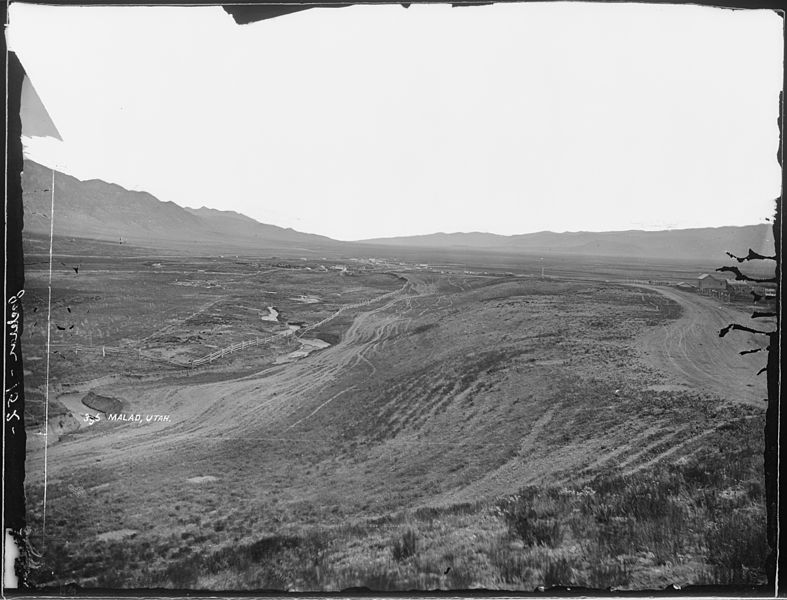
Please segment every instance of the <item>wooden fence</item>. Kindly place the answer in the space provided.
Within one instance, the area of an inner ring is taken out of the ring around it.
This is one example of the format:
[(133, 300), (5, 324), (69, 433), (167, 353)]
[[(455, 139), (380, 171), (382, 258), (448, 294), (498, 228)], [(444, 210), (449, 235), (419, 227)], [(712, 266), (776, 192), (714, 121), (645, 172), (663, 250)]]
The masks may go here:
[(141, 348), (103, 346), (87, 346), (79, 344), (52, 344), (51, 349), (67, 350), (77, 352), (100, 352), (104, 357), (108, 354), (124, 355), (180, 367), (195, 367), (210, 363), (229, 354), (267, 343), (276, 338), (293, 336), (299, 337), (308, 332), (320, 327), (346, 311), (358, 308), (387, 299), (404, 291), (409, 283), (405, 283), (401, 288), (364, 301), (341, 307), (335, 313), (316, 323), (298, 330), (283, 331), (273, 335), (244, 340), (219, 349), (203, 357), (184, 363), (150, 355), (143, 352)]
[(241, 341), (217, 350), (203, 357), (190, 361), (189, 366), (194, 367), (209, 363), (226, 355), (234, 352), (243, 350), (250, 347), (254, 347), (267, 342), (277, 337), (283, 337), (292, 335), (296, 333), (295, 330), (287, 331), (271, 336)]

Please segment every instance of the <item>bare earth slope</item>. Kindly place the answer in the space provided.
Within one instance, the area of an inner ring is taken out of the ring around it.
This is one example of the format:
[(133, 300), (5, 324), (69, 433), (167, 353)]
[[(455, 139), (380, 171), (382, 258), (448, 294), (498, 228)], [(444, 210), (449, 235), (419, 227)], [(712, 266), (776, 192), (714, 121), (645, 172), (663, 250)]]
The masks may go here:
[[(143, 415), (141, 422), (99, 422), (65, 437), (48, 449), (47, 561), (55, 561), (51, 581), (77, 580), (95, 585), (114, 552), (129, 556), (120, 585), (158, 585), (169, 580), (158, 568), (183, 557), (182, 551), (207, 553), (276, 535), (382, 519), (396, 511), (492, 500), (531, 484), (577, 485), (606, 470), (632, 474), (658, 461), (693, 454), (707, 434), (734, 418), (757, 418), (763, 383), (751, 378), (758, 358), (737, 356), (743, 340), (718, 339), (718, 329), (736, 314), (698, 296), (678, 294), (670, 290), (598, 282), (407, 271), (406, 281), (344, 311), (307, 333), (312, 336), (331, 327), (341, 335), (331, 347), (280, 364), (252, 350), (226, 359), (247, 366), (244, 376), (222, 377), (216, 369), (142, 380), (128, 378), (90, 387), (96, 394), (121, 400), (126, 413)], [(28, 476), (32, 522), (40, 525), (44, 451), (40, 448), (29, 455)], [(155, 546), (165, 553), (143, 572), (134, 570), (134, 557)], [(209, 340), (211, 330), (187, 317), (177, 328), (182, 336), (197, 330)], [(267, 276), (244, 281), (267, 292), (285, 275)], [(305, 283), (324, 274), (301, 270), (286, 274)], [(147, 422), (144, 415), (169, 415), (168, 420)], [(77, 498), (68, 486), (78, 483), (86, 492)], [(348, 278), (344, 290), (351, 290), (361, 279)], [(354, 582), (350, 563), (342, 581)], [(720, 360), (729, 375), (710, 367)], [(267, 303), (260, 290), (259, 312)], [(180, 307), (185, 315), (200, 307)], [(225, 282), (216, 271), (210, 281)]]

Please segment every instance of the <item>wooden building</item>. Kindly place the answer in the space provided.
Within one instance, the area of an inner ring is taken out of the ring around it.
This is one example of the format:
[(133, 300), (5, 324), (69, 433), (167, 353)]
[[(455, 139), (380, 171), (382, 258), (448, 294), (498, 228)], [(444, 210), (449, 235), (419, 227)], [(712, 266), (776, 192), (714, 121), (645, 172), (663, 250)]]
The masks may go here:
[(698, 282), (697, 288), (700, 293), (706, 294), (723, 292), (727, 290), (727, 280), (719, 275), (709, 274), (702, 274), (697, 278)]

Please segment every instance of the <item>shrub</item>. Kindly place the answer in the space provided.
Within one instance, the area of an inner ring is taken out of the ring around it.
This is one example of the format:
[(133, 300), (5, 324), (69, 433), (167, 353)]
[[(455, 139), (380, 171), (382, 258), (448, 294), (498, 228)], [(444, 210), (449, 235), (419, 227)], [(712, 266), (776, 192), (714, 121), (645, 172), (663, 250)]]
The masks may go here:
[(400, 562), (405, 560), (415, 555), (417, 550), (417, 537), (415, 533), (412, 529), (407, 529), (399, 539), (395, 541), (392, 547), (392, 554), (395, 561)]
[(251, 544), (245, 549), (249, 557), (252, 562), (261, 562), (267, 560), (286, 549), (297, 547), (301, 541), (299, 538), (292, 536), (280, 536), (276, 535), (263, 538)]
[(762, 483), (758, 480), (752, 480), (747, 482), (747, 495), (750, 500), (754, 502), (760, 502), (764, 495), (764, 487)]
[(460, 566), (451, 569), (448, 574), (447, 583), (448, 588), (452, 590), (467, 590), (472, 588), (475, 583), (475, 579), (473, 573), (464, 566)]
[(708, 559), (712, 567), (712, 572), (717, 583), (728, 584), (739, 584), (758, 583), (764, 578), (764, 567), (768, 550), (763, 515), (741, 511), (733, 513), (724, 513), (714, 525), (706, 532), (705, 541), (708, 548)]
[(181, 560), (168, 565), (165, 570), (162, 578), (167, 584), (176, 589), (182, 589), (192, 587), (196, 584), (197, 579), (200, 574), (200, 564), (196, 561), (185, 561)]
[(490, 563), (498, 569), (500, 580), (506, 584), (519, 584), (532, 576), (532, 571), (522, 552), (513, 552), (501, 543), (497, 543), (491, 550), (489, 555)]
[(608, 589), (614, 587), (619, 587), (628, 585), (630, 581), (630, 571), (626, 565), (618, 562), (608, 564), (592, 562), (590, 568), (588, 575), (588, 585), (593, 588), (602, 589)]
[(383, 567), (378, 567), (361, 576), (361, 587), (366, 587), (373, 591), (384, 592), (397, 590), (398, 584), (398, 579), (395, 573), (393, 573)]
[(504, 513), (510, 534), (522, 540), (526, 545), (531, 546), (541, 544), (552, 547), (559, 545), (562, 540), (562, 531), (560, 523), (557, 519), (551, 516), (540, 517), (534, 509), (525, 507), (518, 503)]
[(549, 560), (544, 571), (544, 586), (548, 587), (558, 585), (569, 585), (573, 584), (574, 573), (569, 563), (566, 559), (562, 557), (556, 560)]

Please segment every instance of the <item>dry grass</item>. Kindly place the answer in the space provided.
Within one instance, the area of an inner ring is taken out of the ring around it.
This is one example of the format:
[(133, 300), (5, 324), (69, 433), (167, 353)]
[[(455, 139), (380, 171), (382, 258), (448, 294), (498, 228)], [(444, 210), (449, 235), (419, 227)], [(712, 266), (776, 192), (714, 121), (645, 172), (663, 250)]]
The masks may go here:
[(662, 588), (670, 584), (764, 584), (765, 533), (762, 488), (757, 486), (760, 459), (754, 443), (749, 450), (730, 450), (729, 441), (759, 433), (746, 419), (715, 435), (704, 452), (630, 476), (600, 475), (583, 486), (529, 487), (497, 501), (423, 508), (333, 527), (285, 528), (281, 534), (263, 536), (254, 541), (221, 545), (216, 549), (192, 550), (219, 538), (219, 532), (231, 522), (198, 525), (181, 539), (160, 539), (155, 543), (146, 535), (95, 543), (88, 552), (75, 557), (63, 543), (50, 543), (47, 549), (59, 573), (72, 573), (74, 580), (93, 571), (94, 565), (102, 564), (102, 574), (92, 581), (96, 586), (297, 590), (336, 590), (361, 586), (377, 591), (417, 589), (534, 589), (538, 586), (562, 585), (625, 589)]
[[(340, 366), (316, 358), (312, 363), (331, 375), (315, 391), (283, 376), (260, 378), (251, 394), (223, 399), (219, 393), (205, 397), (232, 407), (219, 428), (198, 430), (214, 406), (207, 402), (198, 418), (181, 424), (200, 432), (156, 453), (140, 441), (132, 448), (95, 428), (72, 436), (49, 455), (61, 481), (48, 489), (47, 542), (35, 580), (42, 584), (74, 581), (84, 586), (237, 589), (334, 590), (362, 586), (377, 590), (494, 588), (531, 590), (540, 585), (640, 588), (706, 582), (761, 582), (764, 545), (761, 474), (761, 421), (756, 413), (692, 391), (653, 391), (647, 386), (658, 377), (632, 350), (632, 339), (655, 324), (662, 325), (677, 315), (666, 302), (652, 308), (653, 294), (588, 283), (556, 283), (422, 275), (416, 284), (425, 294), (370, 317), (347, 343), (350, 318), (333, 321), (321, 333), (346, 341)], [(210, 384), (209, 378), (163, 379), (118, 388), (118, 398), (160, 398), (181, 389)], [(278, 292), (282, 297), (314, 292), (325, 297), (326, 283), (293, 287), (308, 275), (287, 273)], [(360, 290), (362, 277), (354, 278), (345, 303), (402, 283), (386, 275)], [(32, 531), (41, 531), (41, 488), (33, 481), (28, 488)], [(250, 287), (240, 278), (230, 297), (250, 300), (274, 280), (260, 280)], [(313, 322), (325, 306), (277, 302), (283, 312), (296, 311)], [(101, 449), (76, 467), (59, 456), (73, 457), (83, 439)], [(84, 379), (90, 363), (60, 363)], [(136, 530), (122, 539), (97, 540), (99, 534)], [(196, 486), (187, 479), (207, 475), (219, 478)], [(87, 492), (82, 497), (68, 491), (74, 481)], [(275, 399), (265, 391), (275, 382), (280, 391)], [(324, 401), (351, 387), (340, 399), (323, 406)], [(200, 302), (217, 291), (200, 289)], [(167, 441), (168, 429), (152, 442)]]

